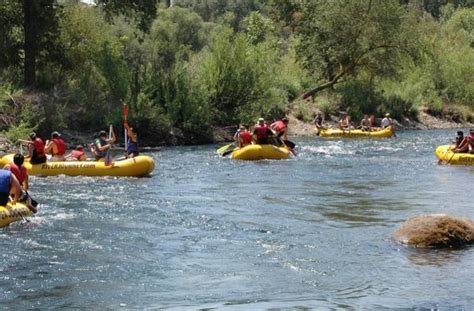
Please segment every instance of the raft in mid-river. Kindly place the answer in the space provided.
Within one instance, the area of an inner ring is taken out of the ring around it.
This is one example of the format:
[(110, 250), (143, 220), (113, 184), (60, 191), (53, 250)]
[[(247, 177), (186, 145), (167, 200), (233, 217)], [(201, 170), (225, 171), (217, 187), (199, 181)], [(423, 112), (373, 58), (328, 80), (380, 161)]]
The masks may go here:
[(274, 159), (285, 159), (289, 158), (290, 154), (289, 149), (285, 146), (278, 147), (273, 145), (268, 144), (262, 145), (256, 144), (252, 144), (246, 146), (242, 148), (236, 148), (231, 154), (231, 158), (235, 159), (244, 160), (251, 160)]
[[(76, 176), (125, 176), (136, 177), (149, 175), (154, 170), (155, 164), (153, 159), (149, 156), (143, 156), (141, 155), (133, 158), (120, 160), (115, 160), (108, 164), (103, 161), (71, 161), (49, 162), (32, 165), (26, 159), (24, 165), (30, 175), (47, 176), (63, 175)], [(0, 159), (0, 168), (13, 161), (13, 155), (7, 155)]]
[(389, 127), (382, 129), (374, 131), (366, 131), (359, 129), (348, 130), (332, 129), (320, 129), (316, 128), (315, 130), (317, 134), (321, 137), (330, 138), (340, 138), (338, 137), (345, 138), (388, 138), (394, 136), (393, 129), (389, 126)]
[(455, 153), (452, 151), (455, 146), (453, 145), (443, 145), (438, 147), (437, 146), (435, 153), (438, 159), (446, 164), (465, 165), (474, 165), (474, 154), (464, 153)]

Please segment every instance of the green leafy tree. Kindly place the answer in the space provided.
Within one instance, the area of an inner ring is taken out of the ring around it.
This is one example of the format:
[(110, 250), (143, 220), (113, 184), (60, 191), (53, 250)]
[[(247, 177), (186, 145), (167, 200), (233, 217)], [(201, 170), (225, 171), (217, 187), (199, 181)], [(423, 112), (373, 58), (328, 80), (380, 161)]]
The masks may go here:
[(298, 48), (298, 55), (305, 66), (321, 84), (303, 94), (303, 98), (309, 97), (324, 89), (332, 87), (338, 83), (343, 82), (345, 78), (356, 75), (363, 70), (368, 71), (373, 75), (391, 75), (397, 70), (399, 55), (416, 52), (416, 38), (415, 21), (402, 5), (394, 0), (349, 0), (337, 0), (331, 1), (315, 0), (304, 4), (302, 10), (301, 24), (298, 33), (300, 40)]
[(24, 54), (24, 81), (26, 85), (31, 86), (36, 85), (36, 76), (38, 68), (38, 61), (54, 58), (54, 52), (57, 48), (56, 39), (58, 35), (58, 8), (54, 0), (23, 0), (23, 26), (24, 40), (23, 44)]
[(251, 43), (255, 44), (263, 42), (275, 29), (275, 28), (271, 19), (264, 17), (261, 13), (257, 12), (251, 12), (249, 16), (245, 20), (247, 27), (247, 34), (249, 39)]

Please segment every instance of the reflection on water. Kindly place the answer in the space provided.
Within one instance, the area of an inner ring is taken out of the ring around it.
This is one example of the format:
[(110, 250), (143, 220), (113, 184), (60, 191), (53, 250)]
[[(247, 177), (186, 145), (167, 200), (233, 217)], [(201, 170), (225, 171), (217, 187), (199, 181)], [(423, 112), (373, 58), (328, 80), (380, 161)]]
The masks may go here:
[(411, 263), (418, 265), (425, 266), (430, 266), (441, 267), (447, 264), (457, 263), (461, 263), (463, 259), (463, 255), (467, 252), (469, 255), (470, 251), (469, 249), (444, 249), (440, 250), (432, 249), (409, 249), (406, 253), (407, 257)]
[(295, 139), (298, 145), (298, 158), (281, 161), (243, 162), (220, 157), (214, 153), (217, 146), (163, 148), (161, 152), (153, 153), (157, 166), (151, 178), (33, 177), (31, 192), (41, 204), (41, 212), (25, 225), (17, 223), (0, 231), (1, 260), (0, 267), (0, 305), (8, 309), (120, 309), (168, 308), (180, 310), (213, 309), (307, 309), (470, 308), (473, 299), (474, 249), (440, 251), (409, 249), (390, 240), (391, 233), (405, 220), (418, 214), (443, 213), (474, 219), (470, 195), (474, 167), (437, 166), (434, 154), (436, 145), (450, 140), (454, 131), (401, 132), (396, 139), (372, 140), (324, 140), (317, 138)]

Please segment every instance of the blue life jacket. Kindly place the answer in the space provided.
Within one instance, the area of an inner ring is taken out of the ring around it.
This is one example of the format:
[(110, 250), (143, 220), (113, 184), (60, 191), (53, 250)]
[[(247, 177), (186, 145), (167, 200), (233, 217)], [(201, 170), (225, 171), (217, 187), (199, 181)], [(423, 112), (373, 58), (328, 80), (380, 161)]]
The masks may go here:
[(127, 153), (129, 154), (136, 153), (140, 152), (138, 150), (138, 146), (137, 142), (133, 142), (130, 138), (128, 138), (127, 145)]
[(7, 170), (0, 169), (0, 193), (7, 194), (11, 193), (10, 192), (11, 176), (11, 172)]

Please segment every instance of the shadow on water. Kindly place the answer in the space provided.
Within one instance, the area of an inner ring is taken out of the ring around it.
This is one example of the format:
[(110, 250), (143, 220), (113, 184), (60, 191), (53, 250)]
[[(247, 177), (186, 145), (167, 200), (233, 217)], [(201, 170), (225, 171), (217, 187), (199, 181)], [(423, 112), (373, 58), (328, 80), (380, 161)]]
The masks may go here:
[(440, 267), (451, 264), (457, 264), (461, 263), (464, 259), (464, 255), (472, 254), (473, 246), (464, 248), (456, 249), (413, 249), (405, 247), (406, 248), (402, 251), (410, 262), (416, 265), (423, 266), (427, 266)]

